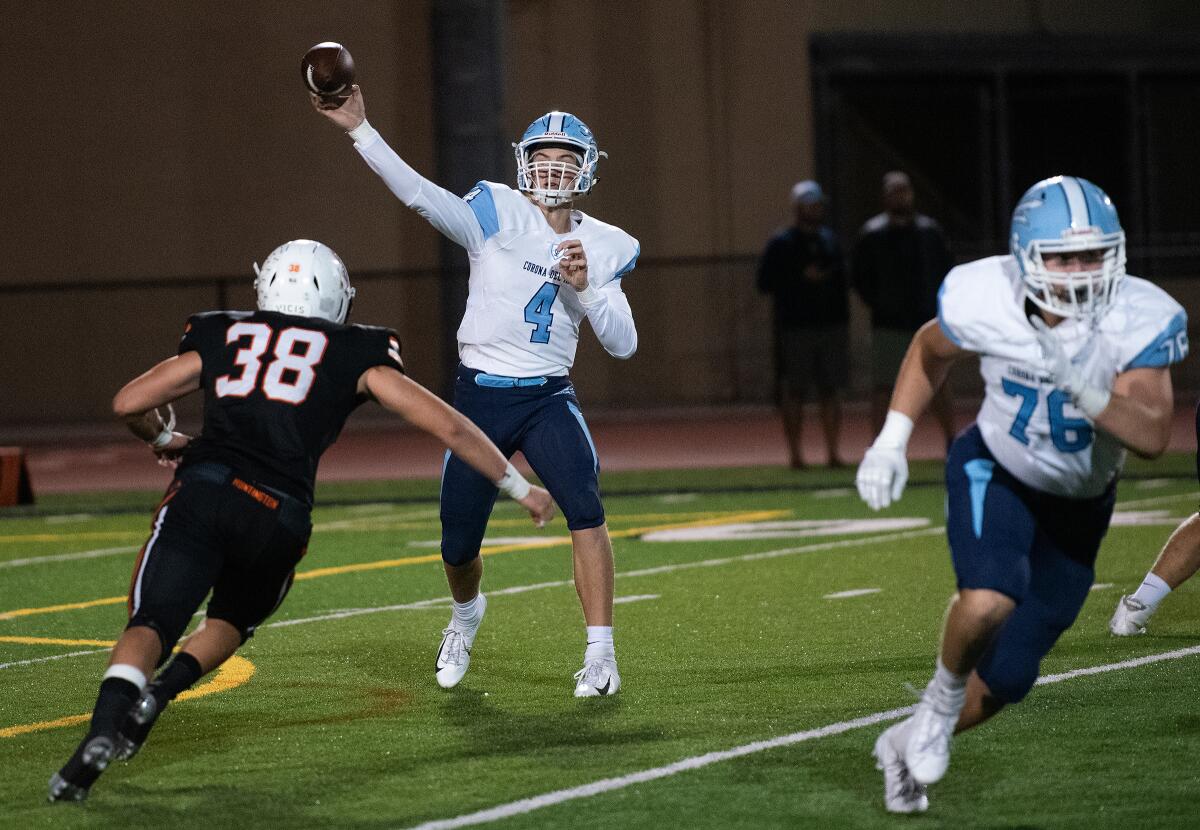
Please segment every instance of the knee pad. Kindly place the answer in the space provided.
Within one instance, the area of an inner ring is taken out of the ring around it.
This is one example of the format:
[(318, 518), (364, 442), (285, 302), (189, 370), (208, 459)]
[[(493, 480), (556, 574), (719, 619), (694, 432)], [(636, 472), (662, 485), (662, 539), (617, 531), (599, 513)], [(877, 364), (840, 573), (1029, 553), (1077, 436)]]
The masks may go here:
[(977, 668), (977, 672), (990, 691), (991, 695), (1001, 702), (1007, 704), (1019, 703), (1030, 692), (1037, 680), (1040, 664), (1040, 658), (1031, 654), (1024, 658), (1018, 655), (1010, 655), (1004, 659), (983, 661)]
[(582, 530), (598, 527), (605, 522), (605, 514), (599, 494), (596, 490), (575, 493), (563, 503), (559, 505), (567, 521), (568, 529), (573, 531)]
[(480, 556), (480, 545), (476, 543), (473, 547), (457, 544), (446, 535), (444, 535), (442, 544), (441, 553), (444, 563), (453, 567), (462, 567), (468, 565)]

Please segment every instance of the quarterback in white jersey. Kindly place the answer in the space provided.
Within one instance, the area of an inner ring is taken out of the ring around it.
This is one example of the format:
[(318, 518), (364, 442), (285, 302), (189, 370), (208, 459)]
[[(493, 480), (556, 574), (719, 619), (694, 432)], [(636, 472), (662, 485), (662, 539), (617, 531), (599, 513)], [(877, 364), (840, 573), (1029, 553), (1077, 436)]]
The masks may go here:
[(918, 812), (928, 808), (927, 786), (941, 779), (948, 766), (952, 734), (975, 726), (1026, 695), (1036, 682), (1040, 661), (1076, 617), (1093, 582), (1095, 558), (1111, 517), (1117, 480), (1127, 448), (1147, 458), (1161, 454), (1167, 446), (1174, 411), (1169, 366), (1187, 356), (1186, 315), (1180, 305), (1150, 282), (1125, 275), (1125, 238), (1112, 202), (1102, 190), (1084, 179), (1062, 176), (1040, 181), (1026, 192), (1013, 212), (1009, 256), (988, 258), (954, 268), (942, 284), (937, 317), (915, 335), (897, 380), (886, 424), (859, 467), (856, 486), (867, 505), (879, 510), (900, 498), (907, 476), (905, 450), (913, 425), (957, 358), (972, 352), (979, 356), (986, 394), (975, 424), (955, 439), (947, 458), (947, 531), (958, 589), (946, 619), (936, 671), (913, 716), (880, 734), (874, 751), (885, 782), (885, 804), (891, 812)]
[[(476, 423), (507, 456), (522, 452), (562, 510), (572, 535), (575, 579), (588, 631), (583, 667), (575, 676), (576, 697), (609, 696), (620, 689), (612, 632), (614, 564), (598, 483), (599, 460), (568, 373), (574, 361), (582, 322), (586, 318), (604, 348), (616, 358), (630, 358), (637, 349), (636, 327), (620, 282), (636, 265), (640, 246), (629, 234), (574, 209), (575, 202), (591, 190), (602, 153), (588, 126), (569, 113), (553, 111), (534, 121), (515, 146), (518, 188), (482, 180), (461, 198), (414, 172), (367, 121), (361, 92), (356, 85), (352, 96), (339, 108), (327, 108), (314, 96), (315, 108), (349, 133), (356, 150), (398, 198), (467, 251), (470, 261), (469, 296), (457, 335), (460, 359), (455, 386), (454, 407)], [(468, 669), (475, 636), (486, 609), (479, 552), (497, 492), (496, 486), (448, 451), (443, 471), (441, 497), (442, 556), (454, 603), (451, 621), (443, 633), (435, 668), (437, 682), (446, 689), (459, 684)]]

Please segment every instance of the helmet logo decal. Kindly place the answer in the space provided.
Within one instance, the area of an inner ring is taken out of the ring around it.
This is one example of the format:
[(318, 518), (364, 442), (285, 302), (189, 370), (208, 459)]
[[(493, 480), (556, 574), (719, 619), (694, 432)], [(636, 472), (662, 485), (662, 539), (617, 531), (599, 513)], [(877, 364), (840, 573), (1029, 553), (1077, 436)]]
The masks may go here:
[(300, 263), (291, 263), (288, 269), (290, 273), (296, 273), (300, 272), (301, 268)]

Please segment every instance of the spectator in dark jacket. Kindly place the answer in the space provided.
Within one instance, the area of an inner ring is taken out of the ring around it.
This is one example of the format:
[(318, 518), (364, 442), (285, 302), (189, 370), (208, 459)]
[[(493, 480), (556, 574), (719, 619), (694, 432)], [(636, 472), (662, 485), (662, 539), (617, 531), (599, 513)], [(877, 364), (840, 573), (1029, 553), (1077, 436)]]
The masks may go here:
[(795, 217), (793, 225), (777, 233), (768, 243), (758, 267), (758, 290), (772, 296), (774, 310), (776, 371), (780, 406), (792, 468), (802, 468), (802, 408), (807, 389), (816, 388), (829, 466), (841, 466), (838, 450), (841, 416), (839, 393), (847, 383), (848, 316), (847, 289), (842, 252), (831, 229), (823, 224), (826, 200), (820, 186), (811, 179), (796, 183), (790, 195)]
[[(937, 296), (942, 280), (953, 264), (944, 234), (935, 220), (916, 211), (913, 187), (908, 175), (900, 171), (891, 171), (883, 177), (882, 200), (884, 211), (868, 220), (861, 229), (852, 255), (853, 285), (871, 312), (872, 421), (876, 432), (882, 427), (892, 388), (908, 345), (918, 328), (937, 315)], [(947, 385), (943, 385), (930, 406), (940, 425), (948, 446), (954, 435), (952, 402)]]

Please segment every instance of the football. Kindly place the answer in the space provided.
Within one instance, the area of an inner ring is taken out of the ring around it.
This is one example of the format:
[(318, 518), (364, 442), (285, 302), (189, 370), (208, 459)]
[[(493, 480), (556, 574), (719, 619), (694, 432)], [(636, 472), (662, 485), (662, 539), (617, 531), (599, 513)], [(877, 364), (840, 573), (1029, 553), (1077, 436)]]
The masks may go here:
[(308, 91), (321, 97), (323, 105), (340, 106), (351, 94), (355, 73), (353, 60), (348, 50), (337, 42), (322, 42), (311, 47), (304, 56), (301, 62), (301, 70), (305, 86)]

